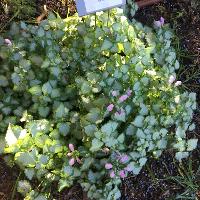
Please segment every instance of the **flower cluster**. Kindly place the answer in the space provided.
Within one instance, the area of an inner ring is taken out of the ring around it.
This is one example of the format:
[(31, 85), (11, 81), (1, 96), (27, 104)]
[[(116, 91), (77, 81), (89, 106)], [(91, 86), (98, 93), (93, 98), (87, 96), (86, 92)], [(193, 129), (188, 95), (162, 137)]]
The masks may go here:
[(113, 178), (117, 176), (119, 176), (121, 178), (125, 178), (127, 175), (129, 171), (131, 171), (130, 167), (127, 165), (126, 165), (129, 160), (129, 159), (128, 155), (124, 154), (122, 154), (116, 153), (115, 158), (116, 158), (114, 162), (113, 160), (113, 163), (106, 163), (105, 165), (105, 169), (109, 170), (110, 177)]
[[(122, 103), (126, 101), (132, 94), (132, 90), (131, 90), (128, 88), (125, 94), (124, 94), (119, 97), (117, 96), (119, 96), (119, 92), (117, 91), (112, 91), (111, 93), (113, 98), (114, 97), (118, 97), (117, 100), (116, 104)], [(113, 110), (115, 106), (113, 103), (109, 104), (107, 107), (107, 111), (109, 112), (113, 111)], [(114, 114), (116, 115), (120, 115), (124, 114), (124, 110), (125, 109), (121, 108)]]
[(156, 21), (154, 21), (154, 25), (159, 28), (160, 28), (164, 25), (165, 21), (166, 20), (162, 17), (161, 16), (160, 20)]
[[(170, 85), (174, 83), (174, 85), (176, 87), (180, 86), (182, 83), (181, 81), (176, 81), (176, 77), (174, 75), (172, 75), (169, 77), (169, 81), (168, 81)], [(176, 81), (176, 82), (175, 81)]]
[(72, 151), (68, 153), (67, 156), (72, 158), (69, 160), (69, 165), (72, 166), (74, 165), (76, 161), (80, 164), (82, 163), (79, 157), (78, 158), (79, 153), (76, 151), (75, 150), (75, 149), (73, 144), (69, 144), (69, 150)]

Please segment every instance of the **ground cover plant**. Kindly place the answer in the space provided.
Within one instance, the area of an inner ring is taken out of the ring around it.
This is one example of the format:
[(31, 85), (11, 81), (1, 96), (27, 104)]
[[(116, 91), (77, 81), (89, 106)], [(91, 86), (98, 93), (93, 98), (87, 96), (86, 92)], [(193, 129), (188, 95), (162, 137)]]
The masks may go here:
[[(194, 93), (182, 92), (179, 88), (181, 82), (176, 80), (175, 71), (179, 66), (174, 49), (170, 45), (172, 34), (161, 20), (155, 34), (150, 28), (146, 27), (135, 21), (131, 25), (119, 10), (108, 13), (100, 13), (96, 16), (91, 16), (81, 19), (76, 17), (63, 20), (51, 16), (49, 20), (41, 23), (39, 27), (32, 26), (21, 23), (19, 27), (14, 24), (11, 31), (10, 40), (2, 40), (2, 52), (1, 56), (3, 60), (2, 77), (2, 107), (2, 119), (1, 128), (3, 133), (8, 126), (6, 139), (9, 146), (4, 152), (12, 153), (16, 162), (25, 172), (28, 179), (36, 178), (40, 180), (45, 179), (42, 185), (47, 188), (51, 182), (60, 180), (58, 186), (60, 190), (73, 184), (74, 180), (78, 179), (84, 189), (88, 191), (88, 196), (97, 199), (117, 199), (121, 194), (116, 186), (120, 184), (120, 178), (125, 178), (128, 171), (132, 171), (135, 175), (139, 173), (142, 167), (150, 156), (159, 157), (165, 148), (177, 148), (176, 158), (180, 160), (188, 155), (188, 151), (194, 150), (197, 143), (196, 139), (187, 140), (185, 132), (188, 128), (192, 130), (194, 126), (191, 122), (193, 111), (196, 106)], [(28, 182), (20, 182), (19, 191), (32, 198), (51, 198), (46, 194), (38, 194), (36, 190), (32, 190)]]

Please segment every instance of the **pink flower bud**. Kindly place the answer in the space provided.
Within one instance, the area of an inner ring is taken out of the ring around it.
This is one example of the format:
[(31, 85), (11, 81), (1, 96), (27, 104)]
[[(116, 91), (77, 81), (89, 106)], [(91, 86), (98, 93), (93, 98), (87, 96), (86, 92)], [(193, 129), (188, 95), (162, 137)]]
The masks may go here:
[(172, 84), (176, 79), (175, 76), (171, 75), (169, 78), (168, 82), (170, 83), (168, 84)]
[(122, 95), (119, 99), (120, 102), (124, 102), (128, 97), (128, 95)]
[(120, 158), (120, 162), (122, 163), (126, 163), (129, 159), (130, 158), (126, 155), (122, 155)]
[(161, 26), (162, 25), (163, 26), (165, 22), (165, 20), (162, 16), (160, 19)]
[(110, 104), (107, 108), (108, 111), (111, 112), (113, 110), (114, 106), (113, 104)]
[(73, 144), (69, 144), (69, 148), (73, 153), (74, 149), (74, 145)]
[(122, 170), (119, 172), (119, 174), (121, 178), (125, 178), (126, 176), (125, 172), (126, 171)]
[(115, 177), (115, 174), (113, 170), (110, 172), (110, 177), (113, 178)]
[(181, 85), (183, 83), (181, 81), (177, 81), (175, 84), (176, 87)]
[(132, 90), (128, 89), (127, 92), (128, 97), (130, 97), (132, 93)]
[(112, 169), (113, 165), (110, 163), (106, 163), (105, 166), (106, 169)]
[(165, 20), (162, 16), (159, 21), (154, 21), (154, 25), (159, 28), (163, 26), (165, 22)]
[(75, 164), (75, 159), (73, 158), (72, 157), (69, 161), (69, 165), (72, 166)]
[(159, 28), (161, 27), (161, 25), (160, 21), (154, 21), (154, 25)]
[(7, 45), (10, 46), (12, 45), (12, 43), (10, 39), (6, 39), (4, 40)]

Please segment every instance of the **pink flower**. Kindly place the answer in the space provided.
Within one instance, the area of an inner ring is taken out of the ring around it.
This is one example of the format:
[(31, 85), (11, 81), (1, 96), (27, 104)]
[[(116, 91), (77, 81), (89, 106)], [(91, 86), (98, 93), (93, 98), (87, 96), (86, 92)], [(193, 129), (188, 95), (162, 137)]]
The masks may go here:
[(122, 170), (119, 172), (119, 174), (121, 178), (125, 178), (126, 176), (125, 172), (126, 171)]
[(115, 105), (111, 104), (107, 107), (107, 111), (111, 112), (113, 110), (114, 106)]
[(130, 158), (126, 155), (122, 155), (122, 157), (121, 155), (119, 159), (121, 163), (126, 163), (129, 159)]
[(128, 95), (122, 95), (119, 99), (120, 103), (121, 102), (125, 101), (128, 97)]
[(154, 21), (154, 25), (159, 28), (163, 26), (165, 22), (165, 20), (162, 16), (159, 21)]
[(160, 19), (161, 25), (164, 25), (165, 21), (165, 20), (162, 16)]
[(73, 158), (72, 157), (69, 161), (69, 165), (72, 166), (75, 164), (75, 159)]
[(180, 81), (176, 81), (175, 85), (176, 87), (181, 85), (183, 83)]
[(172, 84), (176, 79), (176, 77), (172, 75), (169, 77), (168, 83), (169, 81), (169, 84)]
[(74, 145), (73, 144), (69, 144), (69, 148), (73, 153), (74, 149)]
[(130, 97), (132, 93), (132, 90), (128, 89), (127, 92), (128, 97)]
[(110, 177), (113, 178), (115, 177), (115, 174), (113, 170), (110, 172)]
[(112, 91), (112, 96), (115, 97), (118, 95), (117, 91)]
[(7, 45), (10, 46), (12, 45), (12, 43), (10, 39), (6, 39), (4, 40)]
[(82, 163), (80, 158), (77, 157), (79, 156), (74, 156), (73, 153), (75, 151), (74, 146), (73, 144), (69, 144), (69, 148), (71, 152), (67, 153), (68, 158), (69, 157), (73, 157), (69, 160), (69, 165), (72, 166), (76, 163), (74, 162), (78, 162), (80, 165)]
[(105, 166), (106, 169), (112, 169), (113, 165), (110, 163), (106, 163)]

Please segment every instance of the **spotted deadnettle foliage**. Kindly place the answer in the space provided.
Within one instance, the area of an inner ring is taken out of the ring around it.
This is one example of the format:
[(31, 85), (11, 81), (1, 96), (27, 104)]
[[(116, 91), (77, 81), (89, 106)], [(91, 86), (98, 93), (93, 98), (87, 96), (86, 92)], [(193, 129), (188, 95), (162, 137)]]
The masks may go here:
[[(12, 154), (16, 163), (23, 169), (28, 180), (36, 179), (44, 183), (42, 190), (48, 193), (50, 185), (54, 186), (57, 182), (59, 191), (71, 186), (76, 182), (80, 183), (90, 199), (108, 200), (119, 199), (121, 194), (119, 188), (122, 179), (130, 172), (137, 176), (150, 157), (158, 158), (166, 148), (174, 148), (176, 159), (180, 161), (188, 156), (190, 152), (196, 148), (198, 139), (186, 137), (186, 131), (196, 128), (191, 122), (196, 105), (196, 94), (180, 90), (180, 81), (176, 80), (176, 71), (179, 67), (175, 50), (170, 46), (173, 35), (164, 23), (164, 19), (159, 19), (159, 27), (154, 30), (134, 20), (130, 22), (123, 13), (122, 9), (112, 9), (109, 16), (106, 12), (99, 12), (95, 15), (91, 15), (80, 18), (76, 16), (63, 20), (52, 15), (37, 26), (29, 25), (22, 23), (11, 26), (11, 30), (7, 35), (13, 45), (9, 46), (9, 42), (0, 37), (0, 49), (2, 61), (0, 80), (0, 87), (3, 97), (0, 103), (1, 118), (0, 123), (0, 129), (3, 134), (7, 128), (5, 154)], [(33, 188), (30, 193), (26, 194), (27, 198), (38, 198), (37, 188)], [(133, 1), (128, 0), (130, 10), (130, 4), (135, 8)], [(136, 11), (132, 9), (131, 16)], [(173, 126), (174, 130), (169, 129)]]

